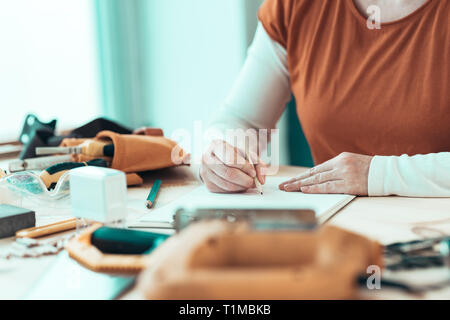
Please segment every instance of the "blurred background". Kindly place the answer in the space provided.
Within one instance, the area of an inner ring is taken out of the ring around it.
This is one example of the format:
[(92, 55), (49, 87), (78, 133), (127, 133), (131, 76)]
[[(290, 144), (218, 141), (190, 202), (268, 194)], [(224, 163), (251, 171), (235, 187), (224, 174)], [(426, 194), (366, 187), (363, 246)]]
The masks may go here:
[[(215, 112), (228, 93), (244, 62), (257, 25), (257, 10), (264, 0), (32, 0), (0, 0), (0, 104), (1, 108), (0, 127), (0, 143), (16, 141), (26, 114), (34, 113), (43, 121), (58, 119), (58, 130), (71, 130), (101, 115), (131, 128), (150, 126), (163, 128), (167, 137), (176, 129), (192, 130), (196, 120), (207, 121)], [(279, 124), (281, 139), (281, 164), (312, 165), (311, 158), (297, 119), (294, 100), (289, 105)]]

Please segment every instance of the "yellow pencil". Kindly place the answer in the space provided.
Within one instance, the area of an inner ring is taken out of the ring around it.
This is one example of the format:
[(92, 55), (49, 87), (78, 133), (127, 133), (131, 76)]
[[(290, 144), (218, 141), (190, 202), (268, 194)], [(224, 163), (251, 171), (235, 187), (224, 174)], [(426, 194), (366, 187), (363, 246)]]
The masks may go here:
[[(263, 195), (262, 186), (257, 177), (255, 175), (254, 182), (258, 191), (261, 195)], [(246, 150), (245, 151), (247, 160), (248, 160), (250, 164), (254, 167), (254, 168), (256, 172), (256, 168), (252, 161), (252, 160), (249, 153), (248, 146), (246, 146)]]

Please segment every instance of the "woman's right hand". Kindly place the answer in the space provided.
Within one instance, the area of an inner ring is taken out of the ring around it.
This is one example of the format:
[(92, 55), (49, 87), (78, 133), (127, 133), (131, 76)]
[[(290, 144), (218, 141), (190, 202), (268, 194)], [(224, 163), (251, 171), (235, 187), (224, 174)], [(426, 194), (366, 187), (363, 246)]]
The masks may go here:
[(243, 192), (249, 189), (256, 187), (254, 181), (255, 175), (261, 184), (265, 184), (265, 174), (263, 169), (267, 165), (262, 162), (256, 154), (251, 154), (253, 165), (246, 159), (244, 152), (222, 140), (214, 140), (202, 157), (202, 164), (200, 174), (202, 179), (209, 191), (216, 193), (234, 193)]

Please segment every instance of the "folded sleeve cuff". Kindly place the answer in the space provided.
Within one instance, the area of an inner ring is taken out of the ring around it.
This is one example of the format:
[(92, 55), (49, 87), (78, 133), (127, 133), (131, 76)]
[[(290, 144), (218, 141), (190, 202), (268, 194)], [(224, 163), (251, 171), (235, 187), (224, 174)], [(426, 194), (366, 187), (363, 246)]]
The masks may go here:
[(368, 182), (368, 196), (384, 196), (388, 195), (384, 187), (384, 181), (386, 174), (386, 168), (389, 157), (381, 156), (374, 156), (371, 162), (369, 171)]

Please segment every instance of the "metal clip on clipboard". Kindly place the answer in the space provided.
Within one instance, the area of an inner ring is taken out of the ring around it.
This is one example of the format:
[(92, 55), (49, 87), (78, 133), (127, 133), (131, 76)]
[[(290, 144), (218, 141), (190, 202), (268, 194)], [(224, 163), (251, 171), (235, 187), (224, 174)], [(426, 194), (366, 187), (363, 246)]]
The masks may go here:
[(174, 217), (174, 225), (177, 232), (183, 229), (192, 223), (199, 221), (216, 219), (223, 220), (233, 223), (243, 222), (247, 222), (253, 230), (260, 231), (275, 231), (312, 230), (317, 226), (317, 222), (315, 212), (309, 209), (238, 209), (194, 208), (184, 207), (177, 210)]

